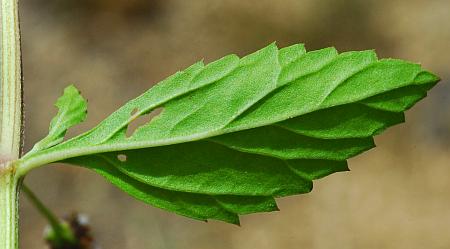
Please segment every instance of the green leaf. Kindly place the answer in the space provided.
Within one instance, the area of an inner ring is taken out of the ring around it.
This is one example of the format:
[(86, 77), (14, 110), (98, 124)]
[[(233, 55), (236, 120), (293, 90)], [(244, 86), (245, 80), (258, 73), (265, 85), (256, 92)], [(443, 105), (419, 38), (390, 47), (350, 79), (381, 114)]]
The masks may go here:
[[(93, 129), (84, 134), (47, 149), (27, 154), (21, 161), (19, 171), (26, 172), (30, 169), (48, 163), (61, 161), (95, 170), (116, 186), (138, 199), (157, 207), (200, 220), (215, 219), (238, 224), (238, 215), (278, 210), (274, 198), (310, 192), (312, 188), (312, 181), (336, 172), (347, 171), (347, 159), (374, 147), (373, 137), (389, 127), (404, 121), (404, 112), (425, 96), (426, 92), (440, 80), (416, 64), (394, 59), (377, 59), (374, 51), (345, 52), (340, 54), (332, 47), (306, 53), (302, 44), (280, 49), (272, 45), (242, 58), (232, 54), (205, 66), (201, 61), (166, 79), (119, 109)], [(127, 129), (134, 120), (144, 115), (157, 116), (128, 135)]]
[(43, 139), (37, 143), (35, 145), (32, 150), (33, 153), (37, 151), (43, 150), (51, 147), (62, 142), (66, 133), (69, 128), (78, 124), (84, 121), (87, 115), (87, 101), (81, 96), (79, 91), (72, 85), (65, 88), (64, 93), (57, 101), (55, 105), (58, 109), (57, 115), (52, 119), (49, 130), (49, 134)]

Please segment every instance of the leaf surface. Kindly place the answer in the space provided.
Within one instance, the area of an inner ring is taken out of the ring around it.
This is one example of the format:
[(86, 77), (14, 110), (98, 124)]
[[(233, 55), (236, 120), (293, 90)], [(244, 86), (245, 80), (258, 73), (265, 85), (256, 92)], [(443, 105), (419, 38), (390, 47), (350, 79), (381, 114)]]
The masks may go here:
[[(93, 169), (122, 190), (138, 199), (157, 207), (200, 220), (215, 219), (237, 224), (239, 220), (238, 215), (277, 210), (274, 198), (310, 192), (312, 188), (312, 181), (336, 172), (347, 171), (347, 159), (374, 147), (373, 137), (388, 127), (405, 121), (403, 112), (427, 95), (427, 91), (437, 83), (439, 79), (416, 64), (394, 59), (378, 59), (373, 51), (345, 52), (339, 54), (333, 47), (307, 52), (301, 44), (280, 49), (272, 45), (242, 58), (232, 54), (207, 65), (199, 62), (161, 82), (140, 96), (126, 104), (90, 131), (60, 144), (27, 154), (22, 160), (25, 169), (52, 162), (62, 161)], [(127, 128), (138, 117), (151, 114), (159, 109), (163, 111), (128, 136)]]
[(46, 149), (62, 142), (66, 133), (69, 128), (78, 124), (82, 122), (86, 119), (87, 113), (87, 101), (83, 98), (78, 90), (75, 86), (71, 85), (65, 88), (64, 93), (57, 101), (55, 105), (58, 109), (57, 115), (52, 119), (49, 130), (49, 134), (44, 138), (40, 141), (36, 143), (31, 152), (34, 153), (34, 152)]

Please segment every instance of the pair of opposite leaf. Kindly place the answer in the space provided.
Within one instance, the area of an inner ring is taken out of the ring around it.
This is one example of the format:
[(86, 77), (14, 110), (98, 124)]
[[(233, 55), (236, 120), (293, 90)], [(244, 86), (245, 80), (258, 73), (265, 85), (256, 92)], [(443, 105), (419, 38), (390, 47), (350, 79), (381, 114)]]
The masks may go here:
[[(303, 45), (295, 45), (281, 49), (273, 44), (242, 59), (233, 54), (206, 65), (199, 62), (161, 82), (140, 96), (130, 101), (90, 131), (63, 142), (64, 136), (68, 128), (83, 121), (86, 116), (87, 104), (74, 86), (67, 87), (56, 105), (60, 110), (51, 123), (49, 135), (35, 145), (32, 151), (21, 159), (19, 170), (25, 173), (32, 168), (52, 162), (64, 162), (92, 169), (124, 191), (140, 200), (157, 207), (199, 220), (214, 219), (239, 224), (239, 215), (278, 210), (274, 198), (310, 192), (313, 180), (338, 172), (348, 170), (346, 160), (375, 146), (372, 138), (388, 127), (404, 121), (404, 111), (426, 96), (427, 91), (435, 85), (439, 79), (416, 64), (394, 59), (378, 59), (373, 51), (344, 52), (340, 54), (332, 47), (306, 53)], [(162, 112), (154, 119), (135, 130), (131, 136), (126, 135), (128, 126), (134, 119), (162, 108)]]

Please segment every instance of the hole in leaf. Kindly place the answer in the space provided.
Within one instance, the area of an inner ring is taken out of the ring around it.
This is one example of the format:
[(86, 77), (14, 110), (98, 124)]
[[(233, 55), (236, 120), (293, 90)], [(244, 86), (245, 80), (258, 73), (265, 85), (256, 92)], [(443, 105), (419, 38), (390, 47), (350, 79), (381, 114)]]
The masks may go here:
[(119, 154), (118, 156), (117, 154), (117, 159), (122, 162), (126, 162), (127, 160), (127, 156), (124, 154)]
[(164, 108), (160, 107), (155, 109), (150, 113), (145, 115), (135, 116), (138, 114), (139, 110), (140, 109), (136, 108), (129, 114), (131, 115), (133, 119), (128, 125), (126, 133), (126, 137), (131, 137), (138, 128), (144, 125), (149, 123), (155, 118), (161, 114)]

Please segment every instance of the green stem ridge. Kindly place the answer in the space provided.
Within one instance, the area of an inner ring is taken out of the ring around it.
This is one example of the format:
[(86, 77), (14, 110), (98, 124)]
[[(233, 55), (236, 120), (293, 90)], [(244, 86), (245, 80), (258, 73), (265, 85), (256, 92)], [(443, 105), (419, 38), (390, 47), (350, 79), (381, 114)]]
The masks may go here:
[(20, 33), (18, 13), (18, 0), (0, 0), (1, 4), (1, 36), (0, 43), (1, 51), (0, 72), (1, 76), (0, 87), (1, 100), (0, 111), (0, 161), (3, 162), (11, 160), (18, 159), (21, 150), (22, 116), (22, 79), (21, 60)]
[(21, 58), (20, 35), (18, 8), (18, 0), (0, 0), (0, 77), (0, 181), (0, 249), (18, 249), (18, 198), (21, 182), (21, 178), (16, 174), (17, 160), (20, 156), (22, 145), (22, 81)]

